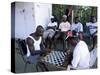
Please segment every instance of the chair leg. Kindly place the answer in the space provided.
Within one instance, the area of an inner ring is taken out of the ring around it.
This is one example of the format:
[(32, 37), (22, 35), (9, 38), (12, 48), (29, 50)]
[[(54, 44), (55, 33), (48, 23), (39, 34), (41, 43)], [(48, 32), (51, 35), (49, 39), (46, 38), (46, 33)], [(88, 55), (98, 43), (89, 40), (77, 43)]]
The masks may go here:
[(27, 64), (28, 63), (25, 63), (24, 72), (26, 72)]
[(36, 69), (38, 73), (39, 71), (39, 67), (43, 73), (44, 71), (44, 67), (40, 64), (42, 63), (38, 63), (37, 65), (36, 63)]
[[(33, 69), (34, 71), (34, 67), (36, 67), (34, 63), (33, 65), (32, 63)], [(37, 72), (37, 69), (36, 70)]]
[(42, 72), (49, 71), (45, 64), (43, 63), (38, 63), (38, 67), (40, 68)]
[(36, 71), (38, 72), (39, 71), (38, 68), (38, 64), (34, 65), (36, 66)]

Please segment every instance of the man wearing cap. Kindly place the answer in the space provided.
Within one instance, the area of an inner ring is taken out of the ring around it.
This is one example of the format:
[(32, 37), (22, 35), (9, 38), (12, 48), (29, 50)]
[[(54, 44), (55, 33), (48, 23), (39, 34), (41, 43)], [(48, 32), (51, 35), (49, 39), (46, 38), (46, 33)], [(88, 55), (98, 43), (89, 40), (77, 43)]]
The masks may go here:
[(63, 39), (63, 43), (64, 42), (63, 48), (66, 49), (66, 44), (65, 39), (67, 31), (69, 31), (71, 29), (71, 25), (70, 24), (67, 20), (67, 16), (65, 15), (63, 15), (62, 20), (62, 21), (59, 26), (60, 31), (61, 33), (60, 32), (60, 37), (64, 38)]
[[(70, 66), (70, 69), (88, 69), (89, 68), (90, 56), (90, 55), (87, 44), (83, 41), (79, 39), (79, 38), (76, 32), (74, 31), (72, 31), (72, 35), (68, 35), (68, 38), (66, 39), (70, 39), (69, 40), (71, 44), (71, 45), (75, 46), (74, 50), (73, 51), (73, 57), (71, 63), (72, 64), (67, 67), (69, 68)], [(71, 51), (67, 51), (69, 52)], [(68, 54), (69, 54), (70, 53), (68, 53)]]
[(59, 28), (61, 31), (62, 32), (68, 32), (66, 31), (70, 30), (70, 24), (67, 20), (67, 16), (65, 15), (63, 15), (62, 21), (59, 26)]
[(57, 22), (55, 20), (54, 16), (51, 16), (51, 18), (50, 22), (47, 26), (47, 30), (44, 32), (43, 37), (45, 39), (46, 43), (46, 47), (50, 49), (51, 49), (52, 41), (53, 37), (55, 33), (55, 30), (57, 26)]

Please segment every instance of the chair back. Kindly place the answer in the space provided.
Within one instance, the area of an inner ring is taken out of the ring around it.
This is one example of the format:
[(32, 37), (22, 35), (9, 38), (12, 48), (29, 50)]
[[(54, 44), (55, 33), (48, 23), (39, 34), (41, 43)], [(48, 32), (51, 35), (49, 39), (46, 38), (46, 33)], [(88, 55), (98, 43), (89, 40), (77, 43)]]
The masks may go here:
[(20, 40), (18, 43), (20, 48), (20, 52), (22, 55), (26, 55), (27, 53), (27, 49), (26, 45), (25, 40)]
[(25, 56), (27, 53), (27, 49), (26, 45), (25, 40), (18, 40), (18, 44), (20, 53), (24, 61), (26, 61)]

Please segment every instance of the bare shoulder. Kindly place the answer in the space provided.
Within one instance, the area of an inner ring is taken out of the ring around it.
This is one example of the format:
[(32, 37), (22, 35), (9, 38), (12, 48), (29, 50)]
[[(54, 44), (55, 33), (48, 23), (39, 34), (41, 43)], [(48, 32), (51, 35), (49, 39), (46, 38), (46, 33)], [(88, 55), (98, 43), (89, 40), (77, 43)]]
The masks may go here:
[(30, 36), (33, 36), (34, 34), (35, 33), (31, 33)]
[(26, 40), (27, 44), (31, 45), (32, 44), (35, 42), (29, 37), (26, 39), (27, 41)]

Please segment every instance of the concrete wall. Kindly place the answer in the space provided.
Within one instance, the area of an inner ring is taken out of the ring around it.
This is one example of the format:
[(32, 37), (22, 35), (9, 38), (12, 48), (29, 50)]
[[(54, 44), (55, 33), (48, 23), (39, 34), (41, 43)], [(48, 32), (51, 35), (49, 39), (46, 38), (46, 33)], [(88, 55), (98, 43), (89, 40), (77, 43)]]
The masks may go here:
[(23, 38), (23, 39), (27, 38), (30, 33), (35, 32), (36, 27), (39, 25), (41, 25), (45, 28), (49, 22), (50, 21), (50, 17), (52, 13), (52, 5), (50, 4), (37, 3), (25, 2), (16, 2), (15, 5), (15, 38)]
[(36, 25), (41, 25), (45, 28), (50, 21), (50, 18), (52, 14), (52, 5), (50, 4), (36, 3), (34, 5), (35, 9), (35, 13)]

